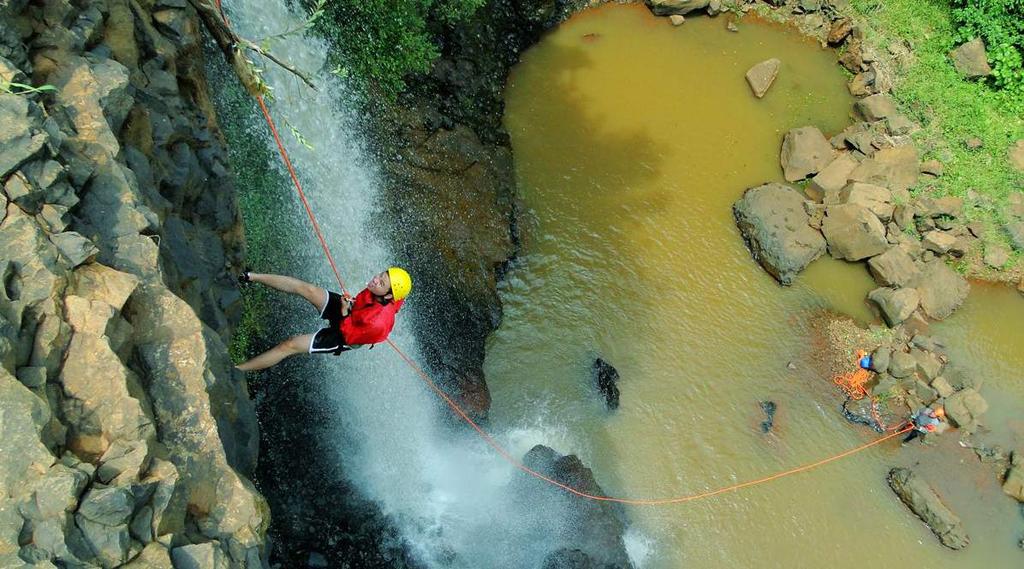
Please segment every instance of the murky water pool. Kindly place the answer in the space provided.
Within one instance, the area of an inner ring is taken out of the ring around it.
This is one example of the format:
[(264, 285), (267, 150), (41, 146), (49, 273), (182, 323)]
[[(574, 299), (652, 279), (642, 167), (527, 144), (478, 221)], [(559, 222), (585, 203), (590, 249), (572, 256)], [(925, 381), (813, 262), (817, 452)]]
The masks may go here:
[[(549, 444), (561, 452), (580, 454), (609, 494), (632, 497), (661, 497), (695, 493), (767, 475), (846, 450), (872, 439), (875, 433), (845, 423), (838, 410), (841, 401), (826, 379), (813, 376), (810, 320), (823, 309), (846, 313), (865, 323), (873, 317), (862, 300), (873, 285), (863, 265), (819, 259), (789, 288), (782, 289), (750, 259), (731, 217), (731, 206), (748, 186), (781, 179), (777, 151), (786, 130), (811, 124), (830, 134), (846, 126), (852, 102), (833, 54), (782, 28), (744, 19), (738, 32), (727, 31), (725, 18), (690, 18), (678, 29), (638, 5), (601, 7), (573, 18), (524, 55), (508, 81), (506, 125), (511, 134), (525, 210), (523, 255), (502, 285), (504, 324), (489, 340), (485, 370), (493, 394), (492, 421), (496, 431), (537, 428), (556, 434)], [(950, 505), (963, 516), (975, 542), (957, 554), (942, 548), (923, 525), (898, 503), (884, 481), (888, 468), (917, 462), (926, 451), (885, 444), (824, 468), (735, 493), (683, 505), (628, 509), (634, 530), (628, 547), (643, 567), (723, 568), (812, 567), (1011, 567), (1022, 561), (1015, 544), (1024, 528), (1011, 500), (999, 495), (992, 473), (950, 478), (941, 461), (970, 461), (969, 451), (956, 447), (932, 461)], [(596, 355), (607, 359), (620, 371), (621, 408), (609, 413), (590, 382), (589, 368)], [(946, 325), (952, 351), (969, 351), (955, 337), (1013, 330), (1012, 321), (975, 327), (971, 303)], [(743, 76), (748, 67), (773, 56), (784, 62), (777, 81), (763, 100), (753, 98)], [(762, 399), (778, 405), (775, 430), (766, 436), (759, 429)], [(1019, 361), (998, 369), (1009, 377)]]

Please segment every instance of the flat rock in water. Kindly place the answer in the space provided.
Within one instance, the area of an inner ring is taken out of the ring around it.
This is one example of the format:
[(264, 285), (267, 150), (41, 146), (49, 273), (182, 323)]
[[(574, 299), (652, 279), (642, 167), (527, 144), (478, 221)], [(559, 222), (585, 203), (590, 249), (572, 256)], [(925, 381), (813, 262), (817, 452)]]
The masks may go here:
[(769, 183), (746, 191), (741, 199), (734, 204), (733, 210), (737, 225), (755, 259), (774, 277), (783, 285), (791, 284), (796, 275), (825, 251), (825, 241), (821, 234), (809, 225), (809, 217), (804, 206), (808, 201), (795, 188), (777, 183)]
[(754, 94), (758, 98), (763, 98), (775, 80), (779, 72), (781, 65), (781, 61), (776, 58), (771, 58), (755, 65), (747, 71), (745, 77)]
[(822, 231), (828, 244), (829, 253), (835, 258), (856, 261), (881, 254), (889, 248), (885, 228), (876, 216), (863, 206), (852, 204), (841, 204), (827, 207), (822, 226)]
[(907, 468), (894, 468), (889, 473), (887, 482), (900, 499), (926, 524), (945, 546), (954, 549), (962, 549), (970, 543), (970, 539), (958, 516), (947, 507), (927, 482)]
[(780, 159), (786, 181), (792, 182), (802, 180), (822, 170), (832, 162), (835, 153), (833, 147), (817, 127), (808, 126), (791, 130), (785, 135), (780, 155)]
[(897, 326), (911, 316), (918, 306), (920, 297), (916, 289), (910, 288), (893, 289), (885, 287), (872, 290), (867, 297), (879, 307), (886, 322), (891, 327)]
[(992, 69), (989, 64), (984, 43), (980, 37), (960, 45), (949, 53), (955, 67), (959, 73), (965, 77), (970, 79), (988, 76), (992, 74)]

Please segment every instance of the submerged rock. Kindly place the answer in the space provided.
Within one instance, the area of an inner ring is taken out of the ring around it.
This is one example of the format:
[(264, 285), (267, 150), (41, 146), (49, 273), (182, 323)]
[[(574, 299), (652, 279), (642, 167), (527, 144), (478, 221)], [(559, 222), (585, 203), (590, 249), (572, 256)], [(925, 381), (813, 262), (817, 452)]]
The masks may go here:
[(888, 483), (900, 499), (926, 524), (945, 546), (954, 549), (962, 549), (970, 543), (970, 539), (958, 516), (947, 507), (932, 488), (920, 477), (907, 468), (893, 468), (888, 475)]
[(613, 410), (618, 408), (620, 393), (617, 383), (619, 379), (619, 374), (613, 366), (601, 358), (598, 358), (593, 362), (591, 371), (593, 380), (598, 389), (604, 397), (606, 402), (607, 408)]
[(734, 204), (733, 211), (738, 227), (753, 256), (765, 269), (783, 285), (790, 285), (797, 274), (825, 252), (825, 241), (820, 232), (810, 226), (805, 204), (810, 203), (794, 188), (783, 184), (769, 183), (746, 191), (741, 199)]
[(759, 404), (761, 409), (765, 413), (766, 419), (761, 424), (761, 429), (764, 434), (770, 432), (774, 424), (774, 418), (777, 408), (776, 402), (771, 401), (761, 401)]

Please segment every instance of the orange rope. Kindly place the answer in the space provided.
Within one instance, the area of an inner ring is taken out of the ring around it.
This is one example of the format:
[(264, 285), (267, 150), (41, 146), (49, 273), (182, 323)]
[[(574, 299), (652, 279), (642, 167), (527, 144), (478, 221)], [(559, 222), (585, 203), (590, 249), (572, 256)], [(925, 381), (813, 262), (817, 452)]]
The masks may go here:
[[(692, 501), (738, 490), (813, 469), (841, 459), (886, 441), (910, 430), (910, 426), (836, 455), (769, 476), (731, 485), (714, 490), (688, 495), (664, 498), (644, 499), (630, 499), (590, 494), (555, 480), (526, 466), (486, 432), (462, 410), (460, 406), (434, 382), (429, 377), (416, 362), (397, 346), (390, 338), (385, 341), (451, 409), (456, 414), (479, 434), (482, 439), (507, 461), (521, 471), (579, 497), (596, 501), (648, 506), (674, 504)], [(262, 97), (257, 95), (257, 100), (284, 162), (322, 248), (343, 291), (348, 292), (321, 230), (296, 174), (295, 170), (281, 141), (277, 128)], [(215, 0), (226, 25), (230, 24), (221, 5), (221, 0)]]

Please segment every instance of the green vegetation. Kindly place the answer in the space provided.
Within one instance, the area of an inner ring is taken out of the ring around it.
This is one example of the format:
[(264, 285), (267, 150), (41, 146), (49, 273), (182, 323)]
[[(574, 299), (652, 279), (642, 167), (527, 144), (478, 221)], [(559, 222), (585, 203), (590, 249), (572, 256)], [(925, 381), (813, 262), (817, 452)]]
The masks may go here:
[[(350, 77), (366, 88), (371, 87), (392, 99), (406, 87), (405, 79), (412, 73), (427, 73), (440, 53), (436, 38), (437, 29), (465, 20), (484, 4), (486, 0), (338, 0), (325, 4), (319, 3), (324, 15), (315, 19), (313, 29), (333, 44), (328, 60), (333, 72), (344, 77)], [(319, 4), (310, 0), (304, 0), (305, 5), (315, 8)]]
[[(852, 0), (851, 5), (861, 14), (867, 42), (880, 51), (897, 42), (909, 41), (913, 58), (895, 77), (894, 96), (905, 110), (922, 125), (922, 130), (914, 135), (926, 158), (938, 158), (946, 165), (944, 175), (917, 192), (928, 191), (936, 195), (954, 195), (965, 198), (967, 216), (985, 222), (989, 229), (985, 235), (987, 241), (1006, 242), (1006, 236), (999, 228), (1005, 219), (1006, 199), (1010, 192), (1024, 187), (1024, 176), (1012, 169), (1007, 153), (1015, 140), (1024, 139), (1024, 97), (1012, 89), (997, 89), (987, 83), (964, 80), (952, 66), (948, 53), (962, 38), (963, 28), (957, 30), (951, 0)], [(965, 143), (970, 138), (980, 138), (981, 146), (972, 150)], [(1020, 0), (1008, 2), (1020, 5)]]
[(1024, 0), (953, 0), (953, 19), (957, 27), (956, 38), (958, 42), (964, 42), (979, 37), (984, 41), (993, 71), (995, 85), (1010, 92), (1013, 96), (1024, 98)]
[(39, 87), (35, 87), (27, 84), (0, 80), (0, 91), (17, 95), (32, 94), (38, 94), (57, 90), (53, 85), (44, 85)]

